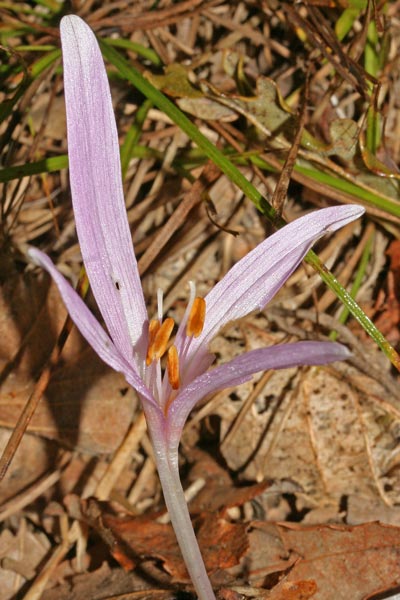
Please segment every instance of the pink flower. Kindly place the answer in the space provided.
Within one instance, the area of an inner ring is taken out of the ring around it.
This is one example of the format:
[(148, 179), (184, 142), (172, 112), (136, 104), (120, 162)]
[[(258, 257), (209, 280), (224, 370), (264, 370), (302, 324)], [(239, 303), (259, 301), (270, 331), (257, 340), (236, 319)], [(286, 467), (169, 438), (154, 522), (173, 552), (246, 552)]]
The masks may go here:
[[(214, 598), (191, 526), (179, 479), (178, 466), (178, 445), (186, 419), (197, 402), (207, 395), (221, 389), (239, 385), (261, 370), (285, 368), (298, 365), (317, 365), (348, 358), (349, 351), (340, 344), (324, 342), (302, 342), (265, 348), (245, 353), (229, 362), (210, 369), (214, 358), (208, 348), (210, 341), (226, 323), (265, 306), (289, 277), (316, 240), (361, 216), (364, 211), (360, 206), (331, 207), (311, 213), (291, 223), (268, 238), (235, 265), (204, 299), (197, 299), (192, 285), (187, 310), (171, 346), (172, 318), (163, 320), (161, 295), (158, 319), (149, 323), (124, 203), (117, 132), (106, 71), (96, 39), (89, 27), (77, 16), (63, 17), (61, 27), (68, 136), (70, 179), (76, 227), (84, 263), (93, 293), (107, 328), (107, 333), (82, 300), (45, 254), (31, 247), (28, 252), (32, 260), (47, 270), (56, 283), (71, 317), (82, 334), (104, 362), (124, 375), (128, 383), (135, 388), (141, 399), (153, 445), (166, 502), (188, 569), (200, 598)], [(167, 353), (167, 369), (163, 372), (160, 360)]]

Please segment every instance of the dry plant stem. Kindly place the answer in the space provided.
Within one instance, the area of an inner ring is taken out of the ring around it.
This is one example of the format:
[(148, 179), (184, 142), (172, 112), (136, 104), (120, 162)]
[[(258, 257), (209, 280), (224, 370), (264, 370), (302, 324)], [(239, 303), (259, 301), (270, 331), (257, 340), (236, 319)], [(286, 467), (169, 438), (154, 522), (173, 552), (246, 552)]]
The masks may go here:
[(213, 163), (209, 162), (204, 169), (201, 176), (193, 185), (176, 208), (167, 222), (160, 232), (156, 236), (138, 262), (139, 271), (141, 275), (150, 267), (152, 263), (179, 227), (185, 220), (190, 211), (202, 200), (202, 196), (208, 187), (216, 180), (220, 173)]
[(260, 395), (263, 389), (273, 374), (273, 371), (268, 371), (263, 374), (260, 380), (246, 399), (235, 418), (232, 425), (229, 429), (221, 443), (221, 449), (229, 445), (238, 432), (245, 418), (251, 407)]
[[(63, 349), (73, 326), (73, 322), (69, 315), (66, 318), (58, 338), (50, 356), (43, 368), (34, 390), (28, 399), (0, 458), (0, 481), (3, 479), (16, 452), (23, 436), (50, 381), (51, 374), (55, 366), (57, 365)], [(88, 281), (82, 270), (76, 291), (83, 297), (86, 295), (88, 288)]]
[(36, 578), (23, 598), (23, 600), (39, 600), (41, 597), (51, 577), (58, 566), (67, 554), (72, 546), (76, 543), (79, 538), (80, 532), (79, 524), (76, 520), (67, 532), (67, 536), (63, 539), (61, 544), (56, 549), (47, 562), (40, 573)]
[(0, 523), (18, 512), (22, 510), (58, 482), (61, 477), (64, 464), (61, 467), (43, 478), (38, 482), (36, 482), (26, 489), (21, 493), (9, 500), (6, 504), (1, 507), (0, 514)]
[(215, 596), (205, 568), (203, 560), (194, 531), (180, 479), (178, 465), (178, 457), (177, 452), (171, 452), (167, 447), (164, 452), (155, 452), (157, 466), (165, 501), (184, 561), (198, 596), (199, 600), (215, 600)]
[(43, 368), (42, 372), (33, 392), (28, 399), (21, 413), (10, 437), (0, 458), (0, 481), (3, 479), (14, 456), (18, 448), (24, 434), (49, 383), (51, 374), (54, 368), (57, 364), (63, 348), (73, 325), (72, 321), (68, 315), (65, 321), (61, 332), (54, 348), (47, 363)]
[(309, 93), (309, 72), (306, 79), (304, 96), (303, 98), (297, 130), (295, 136), (291, 145), (283, 167), (280, 172), (279, 179), (272, 198), (272, 205), (279, 214), (282, 214), (283, 209), (293, 171), (294, 169), (302, 138), (306, 116), (306, 105)]
[(95, 495), (99, 500), (105, 500), (109, 499), (112, 490), (123, 469), (134, 452), (137, 448), (146, 430), (146, 421), (143, 413), (141, 413), (136, 421), (132, 426), (125, 439), (116, 453), (99, 483), (96, 490)]

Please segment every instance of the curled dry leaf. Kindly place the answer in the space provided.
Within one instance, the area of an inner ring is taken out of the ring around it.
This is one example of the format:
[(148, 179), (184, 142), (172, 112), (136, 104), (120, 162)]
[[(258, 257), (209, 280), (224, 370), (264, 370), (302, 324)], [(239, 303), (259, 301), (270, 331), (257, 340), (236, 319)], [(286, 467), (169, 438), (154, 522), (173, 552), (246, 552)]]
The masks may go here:
[[(166, 571), (173, 577), (174, 581), (186, 583), (190, 581), (171, 525), (157, 522), (154, 514), (137, 517), (119, 517), (107, 512), (106, 506), (91, 499), (82, 503), (80, 517), (96, 530), (108, 546), (112, 554), (125, 570), (133, 569), (136, 563), (148, 559), (161, 561)], [(213, 573), (239, 564), (241, 558), (248, 548), (246, 524), (231, 523), (211, 513), (202, 513), (197, 520), (197, 534), (208, 572)]]
[(222, 516), (225, 516), (229, 508), (242, 506), (262, 493), (269, 486), (267, 481), (256, 484), (244, 486), (239, 486), (235, 484), (226, 469), (221, 467), (210, 455), (200, 450), (195, 449), (190, 452), (190, 460), (195, 462), (193, 467), (190, 472), (190, 480), (194, 480), (201, 478), (204, 480), (204, 486), (190, 503), (190, 510), (192, 514), (198, 514), (203, 512), (218, 513)]
[[(378, 383), (348, 366), (310, 369), (296, 374), (295, 370), (274, 374), (266, 383), (257, 401), (246, 414), (237, 434), (224, 439), (236, 416), (242, 402), (221, 404), (215, 411), (222, 419), (222, 452), (229, 466), (248, 480), (274, 479), (278, 481), (291, 480), (302, 494), (304, 506), (314, 507), (341, 501), (342, 497), (352, 494), (391, 503), (399, 501), (398, 471), (392, 470), (390, 482), (387, 477), (387, 466), (390, 462), (396, 443), (398, 412), (388, 404), (395, 401)], [(394, 425), (387, 428), (388, 419)]]
[[(400, 545), (399, 528), (375, 523), (369, 523), (355, 527), (339, 526), (320, 526), (306, 527), (294, 524), (276, 524), (260, 522), (253, 522), (248, 528), (250, 545), (244, 560), (249, 556), (249, 581), (252, 586), (266, 588), (282, 576), (286, 582), (316, 582), (317, 592), (312, 596), (313, 600), (363, 600), (367, 595), (390, 589), (400, 584), (399, 555)], [(287, 599), (285, 595), (277, 597)]]

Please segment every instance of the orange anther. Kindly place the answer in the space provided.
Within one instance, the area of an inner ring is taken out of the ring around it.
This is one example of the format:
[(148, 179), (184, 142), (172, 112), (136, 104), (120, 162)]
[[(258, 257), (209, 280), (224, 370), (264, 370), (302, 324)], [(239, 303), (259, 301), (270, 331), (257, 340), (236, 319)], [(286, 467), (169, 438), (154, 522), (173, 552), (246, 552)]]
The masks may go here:
[(167, 318), (161, 325), (156, 332), (153, 342), (149, 346), (147, 354), (146, 363), (149, 365), (152, 361), (160, 359), (166, 351), (174, 326), (174, 320), (171, 318)]
[(171, 386), (173, 390), (178, 390), (180, 385), (179, 364), (179, 358), (176, 346), (172, 345), (169, 349), (167, 355), (167, 369), (168, 379)]
[(206, 306), (205, 298), (197, 297), (193, 300), (193, 304), (187, 321), (186, 330), (186, 335), (189, 337), (198, 337), (202, 332), (205, 320)]
[(149, 322), (148, 341), (148, 348), (147, 352), (146, 361), (147, 366), (149, 366), (154, 358), (153, 354), (153, 350), (155, 338), (157, 333), (160, 329), (161, 325), (158, 319), (154, 319)]

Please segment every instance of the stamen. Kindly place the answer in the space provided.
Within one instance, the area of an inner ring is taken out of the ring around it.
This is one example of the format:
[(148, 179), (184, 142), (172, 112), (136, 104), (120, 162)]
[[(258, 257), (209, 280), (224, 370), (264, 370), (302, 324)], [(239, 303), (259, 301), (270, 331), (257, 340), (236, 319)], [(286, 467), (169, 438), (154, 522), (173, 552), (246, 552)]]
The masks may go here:
[(163, 314), (163, 290), (160, 288), (158, 288), (157, 291), (157, 312), (160, 323), (162, 322)]
[(201, 333), (203, 329), (205, 320), (206, 306), (205, 299), (200, 297), (196, 297), (193, 302), (186, 326), (186, 335), (189, 337), (198, 337)]
[(148, 341), (148, 347), (146, 359), (146, 365), (149, 366), (153, 360), (152, 351), (155, 341), (156, 335), (160, 329), (161, 325), (158, 319), (152, 319), (149, 324)]
[(169, 349), (167, 355), (167, 369), (168, 379), (171, 386), (173, 390), (178, 390), (180, 385), (179, 366), (179, 358), (177, 349), (175, 345), (172, 345)]
[[(149, 365), (155, 360), (159, 360), (165, 353), (174, 327), (174, 320), (171, 318), (167, 318), (161, 325), (157, 322), (159, 326), (152, 341), (149, 345), (146, 360), (146, 364)], [(150, 330), (149, 326), (149, 337), (151, 337)]]

